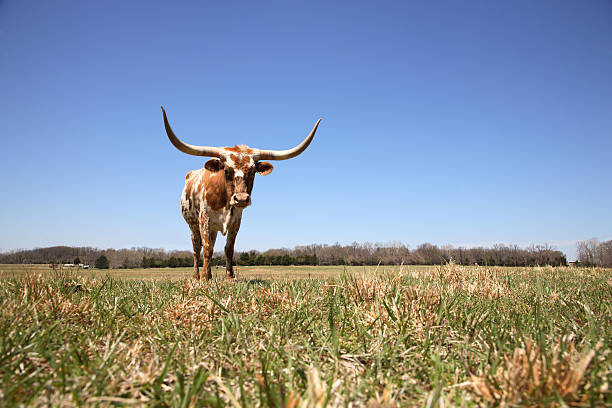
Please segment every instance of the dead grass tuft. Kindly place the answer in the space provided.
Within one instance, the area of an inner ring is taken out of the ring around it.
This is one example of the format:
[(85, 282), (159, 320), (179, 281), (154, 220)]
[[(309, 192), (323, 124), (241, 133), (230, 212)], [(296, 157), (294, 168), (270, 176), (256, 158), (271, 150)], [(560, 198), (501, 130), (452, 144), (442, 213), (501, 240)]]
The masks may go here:
[(202, 329), (206, 327), (218, 317), (222, 311), (211, 299), (205, 296), (183, 298), (176, 295), (175, 301), (169, 304), (164, 312), (165, 317), (176, 326), (193, 329)]
[(528, 339), (510, 355), (504, 356), (504, 362), (497, 370), (494, 375), (472, 376), (472, 389), (486, 401), (503, 405), (522, 404), (530, 406), (541, 406), (543, 401), (549, 401), (545, 404), (555, 405), (561, 403), (557, 400), (558, 396), (568, 405), (578, 405), (587, 401), (589, 395), (584, 391), (590, 387), (584, 373), (595, 355), (595, 350), (590, 350), (580, 355), (575, 350), (574, 342), (570, 341), (566, 351), (562, 351), (561, 340), (558, 341), (549, 357), (542, 352), (541, 347)]

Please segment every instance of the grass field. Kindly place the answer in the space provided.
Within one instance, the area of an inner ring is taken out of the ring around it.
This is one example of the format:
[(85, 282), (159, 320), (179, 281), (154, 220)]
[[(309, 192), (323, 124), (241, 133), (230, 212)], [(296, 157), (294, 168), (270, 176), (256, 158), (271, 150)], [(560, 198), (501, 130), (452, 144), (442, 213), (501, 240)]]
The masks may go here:
[(612, 402), (609, 386), (612, 378), (612, 304), (612, 270), (587, 268), (526, 268), (464, 267), (451, 264), (437, 267), (268, 267), (239, 268), (236, 282), (220, 279), (201, 284), (190, 281), (191, 268), (165, 269), (53, 272), (46, 267), (0, 265), (0, 405), (69, 406), (120, 406), (125, 405), (170, 406), (445, 406), (513, 405), (526, 406), (609, 406)]
[[(400, 266), (289, 266), (236, 266), (235, 270), (237, 281), (259, 279), (286, 279), (290, 280), (301, 279), (321, 279), (338, 277), (344, 273), (353, 274), (365, 273), (370, 274), (385, 271), (400, 271)], [(193, 272), (193, 267), (177, 268), (158, 268), (116, 269), (103, 270), (93, 269), (84, 269), (65, 267), (63, 272), (77, 276), (92, 278), (103, 278), (107, 276), (120, 279), (149, 280), (180, 280), (190, 278)], [(47, 265), (20, 265), (0, 264), (0, 278), (16, 278), (35, 273), (46, 275), (54, 273)], [(213, 268), (212, 272), (215, 279), (225, 279), (225, 268)], [(437, 266), (422, 266), (410, 266), (410, 271), (435, 271)], [(401, 266), (402, 271), (409, 269), (405, 266)]]

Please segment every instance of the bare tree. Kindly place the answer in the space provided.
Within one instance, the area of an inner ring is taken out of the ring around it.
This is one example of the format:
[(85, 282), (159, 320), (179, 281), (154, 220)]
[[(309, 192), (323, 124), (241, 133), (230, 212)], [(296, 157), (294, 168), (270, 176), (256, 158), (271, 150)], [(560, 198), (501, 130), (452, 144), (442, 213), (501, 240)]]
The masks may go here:
[(597, 239), (593, 238), (588, 240), (577, 242), (577, 249), (578, 261), (582, 264), (592, 266), (612, 267), (612, 240), (600, 243)]
[(577, 242), (577, 249), (578, 261), (582, 264), (592, 266), (597, 264), (597, 250), (599, 246), (598, 240), (594, 238), (588, 240)]

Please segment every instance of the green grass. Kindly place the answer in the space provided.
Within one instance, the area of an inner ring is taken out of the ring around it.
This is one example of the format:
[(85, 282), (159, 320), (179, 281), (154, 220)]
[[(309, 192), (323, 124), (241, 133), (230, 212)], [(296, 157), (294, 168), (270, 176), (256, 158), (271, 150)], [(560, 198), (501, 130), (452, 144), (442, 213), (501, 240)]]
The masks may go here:
[(573, 268), (511, 268), (463, 267), (451, 264), (440, 267), (281, 267), (239, 268), (237, 281), (216, 280), (202, 284), (189, 281), (191, 269), (166, 269), (52, 272), (47, 268), (0, 266), (0, 405), (67, 406), (71, 405), (224, 406), (376, 406), (583, 405), (612, 404), (609, 386), (612, 375), (610, 344), (612, 333), (612, 269)]

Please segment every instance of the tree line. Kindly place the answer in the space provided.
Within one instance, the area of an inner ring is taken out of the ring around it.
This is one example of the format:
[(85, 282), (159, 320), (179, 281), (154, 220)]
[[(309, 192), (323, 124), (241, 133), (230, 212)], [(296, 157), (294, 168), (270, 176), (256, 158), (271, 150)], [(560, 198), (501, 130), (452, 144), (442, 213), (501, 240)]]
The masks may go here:
[(578, 262), (583, 265), (590, 266), (612, 267), (612, 240), (606, 241), (601, 243), (596, 239), (591, 239), (589, 240), (577, 242), (577, 254)]
[(81, 263), (95, 266), (98, 259), (103, 255), (108, 262), (109, 267), (114, 268), (130, 268), (141, 267), (144, 258), (163, 260), (173, 257), (182, 258), (189, 258), (191, 266), (193, 261), (192, 251), (167, 251), (163, 249), (156, 249), (144, 247), (135, 247), (128, 249), (103, 249), (88, 247), (55, 246), (51, 247), (39, 248), (27, 250), (17, 250), (8, 252), (0, 253), (0, 263), (21, 264), (58, 264), (73, 263), (77, 257)]
[(495, 245), (489, 248), (480, 247), (468, 248), (447, 246), (439, 247), (433, 244), (425, 243), (412, 250), (402, 243), (394, 242), (387, 245), (367, 243), (361, 244), (355, 243), (344, 246), (338, 244), (332, 245), (323, 245), (315, 244), (307, 246), (299, 246), (292, 249), (272, 249), (261, 253), (257, 251), (240, 252), (237, 262), (247, 265), (374, 265), (380, 264), (387, 265), (432, 265), (445, 263), (452, 260), (459, 264), (468, 265), (477, 264), (481, 265), (518, 266), (553, 265), (554, 266), (567, 265), (565, 254), (547, 245), (539, 245), (523, 248), (516, 246)]
[[(447, 246), (439, 246), (427, 243), (421, 244), (415, 249), (411, 249), (401, 242), (392, 242), (387, 244), (355, 242), (349, 245), (341, 245), (337, 243), (332, 245), (319, 244), (267, 250), (262, 252), (254, 250), (235, 253), (234, 262), (238, 265), (384, 265), (442, 264), (452, 260), (458, 264), (469, 265), (473, 264), (505, 266), (566, 265), (566, 256), (561, 252), (548, 245), (538, 245), (522, 248), (516, 245), (495, 245), (491, 247), (478, 247), (470, 248)], [(103, 255), (105, 264), (112, 268), (184, 267), (193, 265), (193, 256), (191, 251), (170, 251), (141, 247), (126, 249), (101, 249), (86, 247), (57, 246), (0, 253), (0, 263), (38, 264), (43, 263), (68, 263), (77, 258), (83, 263), (95, 266)], [(585, 264), (605, 264), (605, 254), (610, 252), (592, 250), (593, 244), (589, 244), (585, 248), (598, 255), (591, 255), (590, 262)], [(213, 266), (226, 264), (222, 253), (215, 253), (211, 261)], [(599, 245), (608, 249), (612, 246), (610, 241)]]

